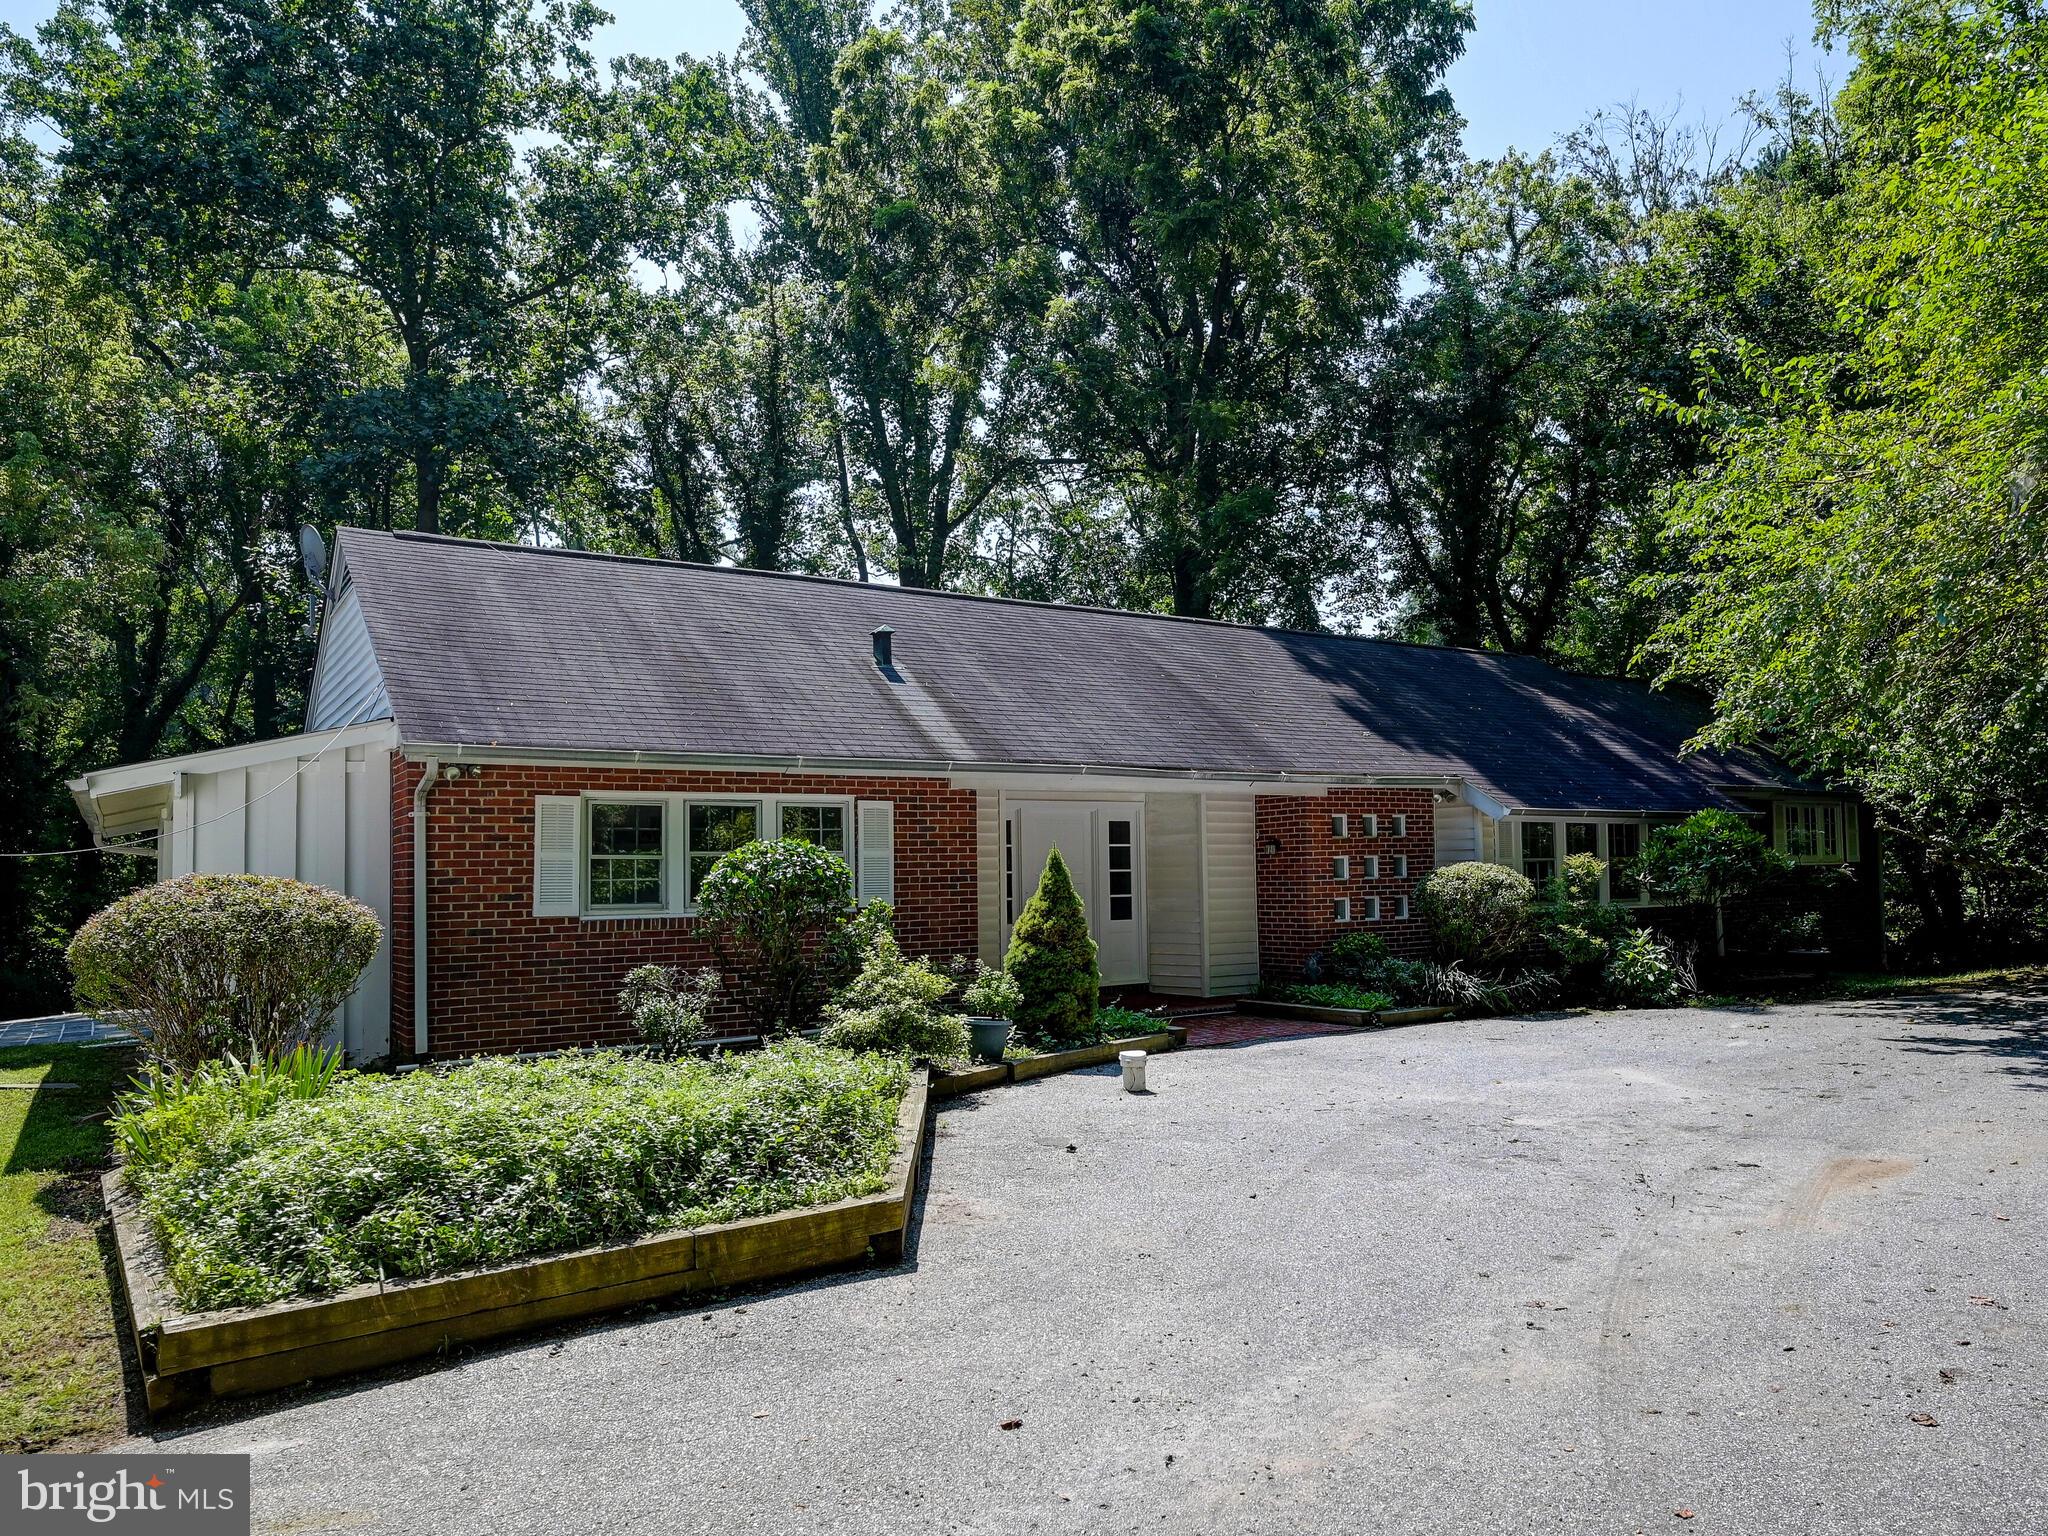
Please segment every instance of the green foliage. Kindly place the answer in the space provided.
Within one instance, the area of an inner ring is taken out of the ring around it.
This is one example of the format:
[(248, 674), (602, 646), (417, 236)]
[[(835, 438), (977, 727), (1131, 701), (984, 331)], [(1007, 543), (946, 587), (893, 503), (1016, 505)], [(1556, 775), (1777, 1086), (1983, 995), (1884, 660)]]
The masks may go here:
[(840, 1049), (883, 1053), (928, 1061), (955, 1060), (967, 1055), (968, 1038), (963, 1018), (944, 1007), (954, 988), (951, 980), (929, 961), (907, 959), (893, 935), (883, 931), (875, 936), (861, 971), (835, 997), (825, 1011), (821, 1043)]
[(1517, 872), (1491, 863), (1467, 862), (1437, 867), (1420, 883), (1415, 896), (1416, 911), (1429, 927), (1435, 952), (1443, 960), (1481, 965), (1499, 964), (1517, 952), (1528, 939), (1535, 890), (1529, 881)]
[[(1165, 1023), (1160, 1017), (1117, 1005), (1108, 1005), (1098, 1009), (1095, 1018), (1095, 1036), (1097, 1040), (1133, 1038), (1158, 1033)], [(1094, 1043), (1078, 1040), (1075, 1044)]]
[(759, 1053), (669, 1061), (625, 1053), (532, 1060), (493, 1058), (449, 1070), (382, 1076), (342, 1073), (315, 1096), (280, 1095), (264, 1102), (224, 1073), (200, 1073), (127, 1110), (118, 1124), (123, 1143), (145, 1151), (125, 1165), (184, 1305), (198, 1310), (325, 1294), (363, 1281), (427, 1275), (838, 1199), (878, 1189), (894, 1151), (896, 1111), (908, 1078), (901, 1062), (788, 1042)]
[(749, 843), (722, 855), (705, 878), (696, 898), (700, 920), (710, 927), (722, 954), (758, 985), (768, 1031), (796, 1029), (809, 1024), (824, 988), (821, 941), (826, 933), (852, 916), (850, 869), (839, 855), (799, 839), (776, 839)]
[(1714, 810), (1697, 813), (1678, 824), (1654, 828), (1644, 842), (1637, 868), (1646, 885), (1660, 894), (1688, 904), (1714, 906), (1758, 892), (1775, 879), (1789, 872), (1792, 866), (1747, 819), (1732, 812)]
[(283, 1055), (320, 1038), (329, 1016), (349, 997), (380, 943), (381, 925), (368, 906), (321, 887), (266, 876), (195, 874), (143, 888), (103, 909), (80, 929), (68, 950), (78, 996), (89, 1008), (133, 1017), (148, 1030), (147, 1050), (168, 1071), (186, 1074), (210, 1059), (232, 1054), (251, 1061)]
[(1004, 968), (1021, 989), (1022, 1000), (1012, 1019), (1027, 1041), (1049, 1048), (1092, 1041), (1100, 989), (1097, 947), (1090, 934), (1083, 905), (1061, 853), (1052, 849), (1036, 888), (1014, 925)]
[(1330, 556), (1330, 528), (1309, 512), (1331, 443), (1317, 435), (1339, 398), (1343, 358), (1390, 303), (1424, 196), (1417, 175), (1452, 128), (1447, 100), (1434, 85), (1461, 48), (1466, 13), (1444, 0), (1377, 6), (1318, 3), (1250, 11), (1185, 0), (1133, 7), (1116, 0), (1026, 0), (974, 14), (1004, 30), (980, 42), (985, 56), (1004, 59), (986, 103), (988, 130), (1009, 174), (1010, 215), (1040, 257), (1057, 447), (1117, 481), (1133, 508), (1141, 556), (1178, 613), (1212, 615), (1275, 611), (1313, 623), (1316, 567)]
[(1567, 970), (1587, 972), (1605, 965), (1614, 941), (1628, 923), (1624, 913), (1599, 899), (1605, 866), (1594, 854), (1567, 855), (1531, 910), (1533, 934)]
[(1679, 962), (1668, 942), (1649, 930), (1632, 928), (1615, 940), (1604, 973), (1604, 987), (1610, 999), (1621, 1006), (1674, 1006), (1693, 990), (1694, 985), (1686, 968)]
[(1010, 1019), (1022, 1005), (1023, 997), (1021, 986), (1007, 973), (978, 962), (973, 979), (962, 989), (961, 1000), (971, 1014), (983, 1017)]
[(1749, 234), (1710, 253), (1750, 314), (1821, 312), (1829, 322), (1785, 337), (1745, 324), (1725, 362), (1672, 407), (1709, 437), (1711, 460), (1672, 496), (1670, 532), (1689, 564), (1670, 592), (1681, 608), (1654, 641), (1669, 676), (1701, 686), (1718, 701), (1710, 744), (1772, 743), (1818, 775), (1857, 787), (1897, 835), (1930, 926), (1954, 941), (1967, 917), (1959, 883), (1994, 886), (2002, 869), (2042, 875), (2048, 825), (2048, 497), (2043, 495), (2040, 377), (2048, 361), (2048, 189), (2040, 170), (2048, 148), (2048, 22), (2035, 7), (1854, 0), (1827, 8), (1833, 36), (1856, 60), (1838, 105), (1839, 130), (1780, 178), (1763, 178), (1730, 214)]
[(649, 964), (629, 970), (619, 996), (620, 1010), (631, 1020), (645, 1045), (657, 1056), (672, 1057), (686, 1053), (707, 1034), (707, 1017), (724, 985), (718, 970), (706, 967), (688, 975), (678, 968)]
[(1292, 985), (1283, 989), (1280, 995), (1282, 1001), (1336, 1009), (1348, 1009), (1374, 1013), (1394, 1007), (1396, 1000), (1391, 994), (1348, 983), (1336, 982)]
[(1329, 977), (1339, 982), (1404, 999), (1417, 997), (1425, 968), (1421, 962), (1406, 960), (1392, 955), (1384, 939), (1378, 934), (1354, 932), (1342, 935), (1331, 944), (1326, 954), (1324, 969)]
[(1510, 1013), (1543, 1007), (1558, 1000), (1564, 990), (1564, 978), (1551, 970), (1535, 969), (1495, 976), (1470, 972), (1457, 962), (1446, 965), (1430, 965), (1420, 974), (1417, 1000), (1447, 1006), (1466, 1014)]

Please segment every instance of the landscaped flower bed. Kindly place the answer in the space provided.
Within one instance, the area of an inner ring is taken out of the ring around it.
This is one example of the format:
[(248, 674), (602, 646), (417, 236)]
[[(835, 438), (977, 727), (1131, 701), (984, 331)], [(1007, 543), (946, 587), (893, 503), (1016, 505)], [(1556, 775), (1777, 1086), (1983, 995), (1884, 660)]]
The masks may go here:
[(624, 1054), (532, 1060), (499, 1059), (399, 1076), (347, 1075), (299, 1090), (220, 1070), (137, 1108), (119, 1124), (127, 1172), (181, 1302), (190, 1309), (233, 1307), (328, 1294), (362, 1282), (414, 1277), (828, 1202), (880, 1190), (888, 1174), (909, 1069), (897, 1059), (842, 1053), (798, 1043), (729, 1058), (662, 1060)]

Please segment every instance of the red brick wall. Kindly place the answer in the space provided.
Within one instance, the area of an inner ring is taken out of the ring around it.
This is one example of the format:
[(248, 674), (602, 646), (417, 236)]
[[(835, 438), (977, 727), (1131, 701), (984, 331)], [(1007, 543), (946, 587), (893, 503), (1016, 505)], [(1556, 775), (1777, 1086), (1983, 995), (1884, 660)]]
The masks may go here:
[[(439, 1057), (493, 1051), (556, 1049), (626, 1041), (632, 1032), (617, 1012), (616, 995), (625, 971), (645, 962), (694, 967), (712, 963), (711, 947), (692, 917), (580, 920), (532, 916), (534, 797), (597, 790), (723, 794), (827, 794), (894, 801), (896, 928), (907, 951), (948, 957), (976, 950), (975, 795), (932, 778), (532, 767), (485, 764), (478, 776), (440, 783), (429, 798), (429, 1054)], [(416, 763), (398, 762), (393, 774), (393, 1046), (403, 1054), (412, 1041), (412, 793), (423, 769)]]
[[(1425, 929), (1417, 917), (1396, 919), (1397, 896), (1412, 897), (1419, 882), (1434, 866), (1433, 796), (1426, 789), (1336, 789), (1323, 797), (1261, 796), (1255, 804), (1261, 974), (1267, 980), (1296, 980), (1308, 958), (1344, 932), (1380, 934), (1397, 954), (1420, 957), (1426, 950)], [(1335, 922), (1332, 903), (1341, 896), (1351, 898), (1353, 919), (1348, 925)], [(1333, 859), (1341, 854), (1351, 857), (1351, 877), (1342, 883), (1333, 878)], [(1377, 922), (1364, 921), (1364, 897), (1380, 897), (1382, 918)], [(1340, 814), (1350, 817), (1349, 834), (1341, 840), (1332, 836), (1332, 816)], [(1380, 857), (1380, 879), (1366, 879), (1364, 859), (1372, 854)], [(1378, 836), (1366, 837), (1363, 820), (1369, 813), (1379, 816)], [(1406, 814), (1406, 836), (1394, 838), (1392, 816)], [(1407, 856), (1407, 879), (1394, 878), (1394, 857)]]

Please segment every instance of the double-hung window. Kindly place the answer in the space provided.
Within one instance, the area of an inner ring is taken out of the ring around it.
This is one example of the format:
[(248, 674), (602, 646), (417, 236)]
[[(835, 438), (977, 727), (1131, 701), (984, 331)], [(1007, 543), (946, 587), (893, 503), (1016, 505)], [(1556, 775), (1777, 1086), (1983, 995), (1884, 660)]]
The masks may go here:
[(661, 800), (595, 801), (588, 802), (587, 903), (594, 912), (646, 912), (663, 910), (667, 906), (668, 852), (667, 803)]
[(691, 906), (695, 905), (705, 879), (722, 855), (757, 840), (759, 836), (759, 806), (748, 803), (691, 802), (687, 808), (689, 878), (688, 897)]
[(779, 807), (778, 835), (781, 839), (806, 842), (839, 855), (842, 859), (850, 859), (847, 807), (842, 803), (782, 802)]

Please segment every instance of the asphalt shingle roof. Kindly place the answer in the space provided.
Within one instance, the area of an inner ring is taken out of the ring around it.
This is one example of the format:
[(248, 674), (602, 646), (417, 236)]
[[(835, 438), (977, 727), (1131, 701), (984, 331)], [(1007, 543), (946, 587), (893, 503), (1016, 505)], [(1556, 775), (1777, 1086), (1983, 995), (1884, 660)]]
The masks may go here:
[[(1726, 803), (1722, 787), (1802, 784), (1792, 772), (1758, 754), (1679, 753), (1703, 718), (1687, 701), (1633, 683), (1579, 676), (1530, 658), (1442, 648), (426, 536), (342, 529), (339, 551), (361, 605), (402, 737), (409, 742), (571, 751), (1180, 770), (1231, 776), (1308, 774), (1464, 777), (1512, 808), (1676, 811)], [(871, 630), (892, 626), (899, 681), (884, 677), (872, 660)]]

